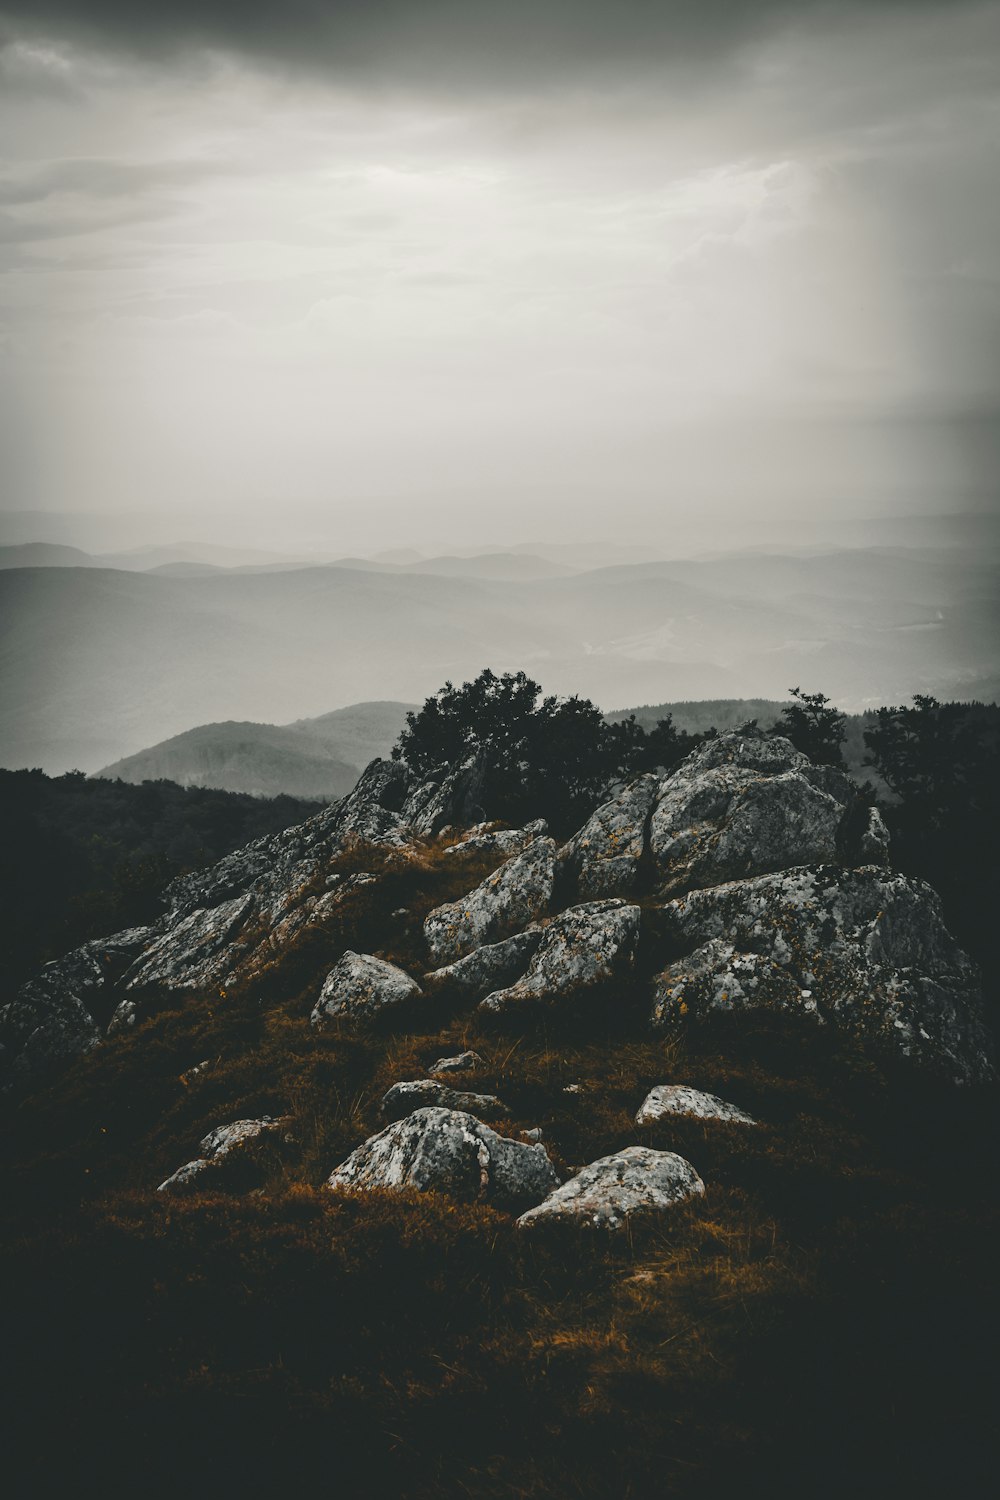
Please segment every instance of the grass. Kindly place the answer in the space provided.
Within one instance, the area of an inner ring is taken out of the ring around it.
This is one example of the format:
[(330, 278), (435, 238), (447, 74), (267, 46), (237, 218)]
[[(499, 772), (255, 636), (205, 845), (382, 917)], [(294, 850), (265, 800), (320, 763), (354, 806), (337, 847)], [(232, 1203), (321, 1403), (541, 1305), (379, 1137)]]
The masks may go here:
[[(162, 1003), (149, 1023), (80, 1060), (58, 1086), (4, 1107), (4, 1363), (12, 1377), (5, 1471), (19, 1496), (80, 1489), (108, 1494), (283, 1495), (298, 1489), (403, 1500), (646, 1497), (986, 1494), (994, 1471), (996, 1422), (990, 1366), (1000, 1328), (994, 1250), (998, 1229), (995, 1100), (901, 1075), (811, 1028), (752, 1019), (665, 1039), (642, 1031), (639, 995), (627, 989), (568, 1024), (552, 1016), (516, 1032), (418, 1004), (388, 1031), (314, 1030), (307, 1018), (323, 975), (345, 946), (370, 947), (416, 971), (422, 913), (473, 883), (429, 846), (415, 862), (389, 859), (329, 928), (308, 935), (231, 992)], [(503, 1133), (538, 1126), (561, 1173), (636, 1141), (686, 1155), (707, 1182), (706, 1198), (617, 1239), (552, 1232), (521, 1236), (505, 1214), (427, 1194), (334, 1196), (321, 1185), (336, 1162), (382, 1123), (378, 1102), (393, 1081), (420, 1076), (431, 1060), (469, 1047), (482, 1054), (484, 1069), (448, 1081), (498, 1095), (511, 1107)], [(203, 1192), (168, 1198), (154, 1192), (214, 1125), (265, 1112), (288, 1117), (290, 1140), (269, 1139), (208, 1175)], [(763, 1122), (758, 1130), (676, 1118), (639, 1131), (633, 1117), (649, 1087), (684, 1082), (729, 1097)]]

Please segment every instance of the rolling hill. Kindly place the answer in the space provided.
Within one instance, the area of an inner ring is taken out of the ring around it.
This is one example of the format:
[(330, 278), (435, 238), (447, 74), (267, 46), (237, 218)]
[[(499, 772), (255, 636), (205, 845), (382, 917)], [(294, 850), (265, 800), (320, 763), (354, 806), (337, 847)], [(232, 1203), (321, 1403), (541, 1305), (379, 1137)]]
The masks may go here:
[(96, 775), (138, 784), (146, 780), (167, 779), (185, 787), (195, 786), (267, 796), (286, 794), (304, 798), (332, 800), (348, 794), (363, 768), (374, 758), (388, 755), (405, 721), (406, 703), (360, 703), (317, 718), (283, 726), (251, 722), (211, 723), (197, 727), (102, 768)]
[(823, 692), (850, 711), (928, 691), (942, 697), (994, 699), (997, 691), (997, 594), (994, 568), (971, 548), (945, 555), (901, 549), (875, 549), (795, 557), (740, 553), (700, 561), (639, 563), (543, 580), (512, 581), (327, 567), (277, 572), (229, 572), (183, 578), (96, 568), (20, 568), (0, 572), (0, 699), (0, 765), (93, 770), (200, 725), (252, 721), (281, 725), (327, 713), (330, 705), (372, 700), (418, 701), (449, 679), (462, 681), (489, 665), (497, 671), (525, 668), (551, 693), (581, 693), (604, 705), (714, 698), (783, 698), (792, 683)]

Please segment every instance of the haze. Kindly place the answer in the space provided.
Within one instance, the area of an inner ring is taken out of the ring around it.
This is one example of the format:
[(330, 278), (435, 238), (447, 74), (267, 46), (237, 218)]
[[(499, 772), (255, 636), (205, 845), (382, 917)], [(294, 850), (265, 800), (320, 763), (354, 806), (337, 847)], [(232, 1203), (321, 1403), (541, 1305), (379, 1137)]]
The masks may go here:
[(96, 548), (187, 538), (345, 553), (402, 544), (433, 552), (523, 539), (617, 536), (672, 556), (717, 537), (750, 541), (860, 518), (989, 509), (996, 499), (998, 289), (998, 6), (955, 4), (516, 4), (170, 5), (4, 1), (0, 9), (0, 338), (0, 437), (4, 509), (104, 517)]

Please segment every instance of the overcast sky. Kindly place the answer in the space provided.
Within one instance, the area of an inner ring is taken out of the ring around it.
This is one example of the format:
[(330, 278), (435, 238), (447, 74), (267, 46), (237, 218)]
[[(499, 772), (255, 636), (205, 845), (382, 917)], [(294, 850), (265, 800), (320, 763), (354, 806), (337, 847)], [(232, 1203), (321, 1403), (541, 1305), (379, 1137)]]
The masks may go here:
[(1000, 7), (957, 0), (769, 3), (765, 0), (310, 0), (186, 0), (168, 5), (131, 0), (0, 0), (0, 441), (3, 509), (120, 512), (147, 519), (152, 530), (221, 539), (239, 516), (245, 541), (358, 549), (547, 537), (682, 534), (695, 508), (730, 518), (736, 530), (783, 511), (811, 517), (982, 509), (996, 497), (1000, 236)]

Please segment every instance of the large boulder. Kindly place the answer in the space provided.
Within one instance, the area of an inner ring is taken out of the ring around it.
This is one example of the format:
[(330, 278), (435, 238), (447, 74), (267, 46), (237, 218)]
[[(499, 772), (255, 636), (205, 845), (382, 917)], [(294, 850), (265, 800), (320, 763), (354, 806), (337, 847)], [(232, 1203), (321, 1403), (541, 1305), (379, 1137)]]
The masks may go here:
[[(124, 982), (126, 991), (153, 986), (173, 990), (187, 990), (222, 984), (247, 946), (240, 941), (240, 933), (254, 907), (254, 895), (248, 892), (207, 909), (196, 909), (167, 926), (165, 931), (152, 942), (130, 968)], [(126, 1009), (114, 1019), (112, 1030), (134, 1022), (134, 1014)]]
[(552, 898), (555, 873), (555, 842), (543, 836), (535, 840), (520, 854), (508, 860), (464, 898), (434, 909), (424, 921), (424, 933), (435, 967), (451, 964), (473, 951), (519, 932), (548, 911)]
[(416, 981), (401, 968), (375, 956), (347, 950), (328, 975), (310, 1017), (314, 1026), (336, 1018), (367, 1022), (377, 1019), (386, 1011), (421, 996), (422, 991)]
[(514, 934), (500, 942), (479, 948), (453, 963), (425, 974), (423, 981), (427, 991), (448, 990), (470, 1000), (479, 1000), (491, 992), (509, 984), (523, 974), (543, 939), (543, 927), (532, 923), (524, 932)]
[(846, 776), (828, 767), (816, 767), (784, 738), (738, 731), (704, 743), (665, 781), (650, 820), (649, 842), (657, 887), (667, 892), (712, 885), (750, 875), (817, 862), (836, 862), (841, 854), (840, 836), (857, 794)]
[(749, 728), (726, 733), (702, 744), (668, 775), (649, 772), (600, 806), (560, 855), (581, 896), (629, 895), (643, 884), (667, 894), (813, 862), (886, 860), (887, 834), (879, 816), (860, 816), (859, 794), (846, 776), (833, 768), (815, 766), (786, 739)]
[(627, 1228), (633, 1219), (663, 1216), (691, 1198), (704, 1194), (704, 1183), (689, 1162), (675, 1153), (655, 1151), (641, 1146), (633, 1146), (584, 1167), (576, 1176), (553, 1190), (543, 1202), (523, 1214), (517, 1221), (519, 1228), (528, 1229), (547, 1224), (566, 1224), (584, 1228), (616, 1232)]
[(518, 1143), (500, 1136), (469, 1113), (431, 1107), (421, 1108), (367, 1140), (333, 1171), (326, 1185), (336, 1190), (411, 1189), (446, 1193), (468, 1201), (483, 1201), (508, 1209), (540, 1201), (559, 1181), (543, 1145)]
[(798, 1011), (846, 1030), (859, 1040), (932, 1067), (962, 1083), (992, 1078), (992, 1046), (984, 1020), (976, 968), (945, 929), (939, 897), (925, 883), (872, 866), (854, 870), (818, 865), (697, 890), (667, 904), (662, 911), (665, 941), (688, 956), (673, 961), (656, 980), (652, 1023), (661, 1030), (714, 1013), (753, 1009)]
[(493, 1119), (510, 1114), (509, 1108), (495, 1096), (455, 1090), (433, 1078), (395, 1083), (387, 1092), (381, 1102), (382, 1113), (389, 1119), (398, 1119), (421, 1107), (439, 1107), (467, 1112), (481, 1119)]
[(633, 966), (639, 934), (640, 908), (614, 898), (577, 905), (557, 915), (544, 931), (542, 940), (525, 974), (513, 984), (486, 996), (479, 1008), (490, 1013), (506, 1012), (525, 1004), (546, 1005), (567, 1002), (605, 986), (629, 973)]
[(658, 1085), (648, 1093), (635, 1118), (637, 1126), (650, 1125), (670, 1116), (682, 1116), (740, 1124), (754, 1125), (758, 1122), (736, 1106), (713, 1094), (700, 1091), (685, 1085)]

